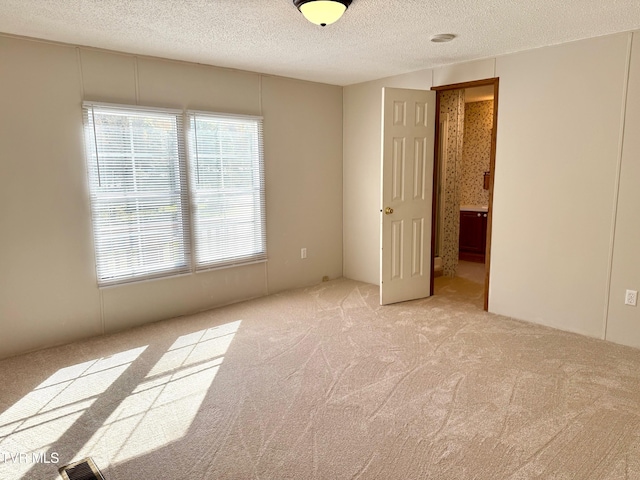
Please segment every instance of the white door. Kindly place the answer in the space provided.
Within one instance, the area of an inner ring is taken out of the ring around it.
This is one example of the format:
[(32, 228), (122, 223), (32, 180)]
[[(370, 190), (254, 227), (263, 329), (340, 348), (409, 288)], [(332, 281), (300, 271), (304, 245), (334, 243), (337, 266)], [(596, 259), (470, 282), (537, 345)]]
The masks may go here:
[(426, 297), (430, 295), (431, 264), (431, 232), (435, 114), (436, 94), (432, 91), (384, 88), (382, 96), (383, 108), (382, 126), (381, 237), (381, 305)]

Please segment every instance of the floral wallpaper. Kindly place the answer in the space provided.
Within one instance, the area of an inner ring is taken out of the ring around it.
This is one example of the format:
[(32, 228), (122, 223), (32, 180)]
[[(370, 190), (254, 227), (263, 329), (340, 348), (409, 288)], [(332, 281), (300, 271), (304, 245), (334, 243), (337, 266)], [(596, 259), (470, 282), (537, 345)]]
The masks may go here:
[(465, 112), (464, 103), (464, 90), (443, 91), (440, 98), (440, 116), (441, 126), (445, 129), (441, 131), (440, 160), (440, 183), (439, 234), (439, 254), (442, 259), (443, 275), (450, 276), (455, 276), (458, 262), (459, 234), (460, 187), (462, 180), (462, 154), (463, 148)]
[(464, 125), (464, 140), (462, 152), (462, 164), (460, 204), (465, 205), (488, 205), (489, 191), (483, 189), (484, 172), (489, 171), (490, 167), (491, 138), (493, 123), (493, 100), (469, 103), (465, 104)]

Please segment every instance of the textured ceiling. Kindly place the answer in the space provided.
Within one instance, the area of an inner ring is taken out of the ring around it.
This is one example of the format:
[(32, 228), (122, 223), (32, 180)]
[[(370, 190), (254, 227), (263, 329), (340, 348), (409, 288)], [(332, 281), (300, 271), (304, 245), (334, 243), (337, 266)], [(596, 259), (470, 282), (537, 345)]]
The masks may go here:
[[(248, 70), (340, 85), (345, 85), (446, 64), (493, 56), (591, 37), (640, 28), (640, 0), (383, 0), (355, 0), (342, 19), (335, 24), (322, 28), (307, 22), (289, 0), (1, 0), (0, 5), (0, 32), (76, 44)], [(432, 34), (451, 32), (459, 36), (452, 42), (438, 45), (429, 41)]]

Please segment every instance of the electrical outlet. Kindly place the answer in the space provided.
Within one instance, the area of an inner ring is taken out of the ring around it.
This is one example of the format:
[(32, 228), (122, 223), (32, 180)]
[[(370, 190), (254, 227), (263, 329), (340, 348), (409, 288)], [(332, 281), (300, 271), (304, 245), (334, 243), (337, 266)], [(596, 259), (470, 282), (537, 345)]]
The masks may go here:
[(301, 259), (306, 259), (307, 257), (307, 249), (305, 248), (301, 248)]
[(634, 290), (626, 290), (625, 299), (625, 304), (627, 305), (636, 306), (637, 304), (637, 296), (638, 292)]

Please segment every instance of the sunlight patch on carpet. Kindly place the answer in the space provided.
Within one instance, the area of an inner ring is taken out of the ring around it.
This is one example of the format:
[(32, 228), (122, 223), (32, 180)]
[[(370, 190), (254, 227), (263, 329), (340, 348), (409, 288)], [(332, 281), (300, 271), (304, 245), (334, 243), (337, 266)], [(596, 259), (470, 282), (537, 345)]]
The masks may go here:
[(179, 337), (148, 373), (143, 381), (118, 406), (93, 436), (78, 455), (100, 458), (103, 465), (122, 462), (158, 449), (178, 440), (186, 434), (208, 392), (241, 321), (237, 321), (216, 327), (203, 330)]
[(24, 461), (4, 462), (0, 464), (0, 478), (18, 478), (29, 470), (33, 465), (33, 456), (45, 452), (90, 408), (97, 398), (109, 388), (141, 354), (148, 347), (144, 346), (105, 357), (85, 362), (60, 369), (48, 378), (37, 387), (0, 415), (0, 451), (27, 454)]

